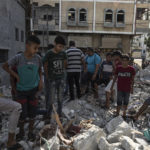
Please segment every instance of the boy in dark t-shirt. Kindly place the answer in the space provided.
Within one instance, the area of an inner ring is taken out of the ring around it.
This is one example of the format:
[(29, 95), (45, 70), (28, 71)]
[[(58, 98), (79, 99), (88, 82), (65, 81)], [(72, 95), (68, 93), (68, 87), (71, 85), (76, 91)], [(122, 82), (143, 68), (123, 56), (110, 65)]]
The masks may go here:
[(118, 91), (117, 96), (117, 115), (121, 114), (120, 113), (121, 106), (123, 105), (124, 111), (123, 115), (124, 119), (126, 116), (126, 112), (129, 101), (130, 93), (133, 93), (133, 86), (134, 82), (135, 70), (133, 67), (128, 65), (129, 63), (129, 59), (128, 55), (123, 55), (122, 58), (122, 65), (117, 67), (115, 71), (115, 75), (112, 86), (111, 87), (111, 91), (113, 88), (114, 84), (116, 81), (117, 79), (117, 93)]
[(49, 83), (49, 94), (50, 92), (49, 100), (47, 104), (47, 108), (48, 112), (47, 117), (51, 118), (52, 106), (53, 105), (55, 98), (55, 90), (57, 94), (58, 109), (58, 113), (60, 117), (62, 113), (62, 102), (64, 87), (63, 89), (64, 83), (64, 71), (67, 66), (67, 58), (66, 53), (62, 50), (64, 49), (65, 41), (61, 36), (57, 36), (54, 42), (54, 46), (53, 50), (49, 51), (45, 56), (43, 59), (45, 73), (46, 75), (46, 77)]

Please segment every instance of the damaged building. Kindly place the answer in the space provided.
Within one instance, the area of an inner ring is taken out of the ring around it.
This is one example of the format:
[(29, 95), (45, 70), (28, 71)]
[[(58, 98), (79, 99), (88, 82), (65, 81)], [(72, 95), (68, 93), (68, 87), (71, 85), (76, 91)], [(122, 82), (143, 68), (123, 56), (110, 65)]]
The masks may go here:
[(131, 42), (134, 35), (138, 35), (149, 32), (149, 10), (150, 6), (149, 1), (145, 0), (146, 1), (140, 0), (120, 0), (116, 1), (110, 0), (77, 0), (58, 0), (48, 1), (34, 0), (33, 5), (33, 32), (39, 36), (42, 42), (43, 51), (47, 49), (49, 43), (53, 43), (53, 41), (57, 34), (61, 34), (65, 37), (66, 41), (75, 40), (78, 48), (85, 49), (88, 47), (92, 47), (97, 50), (102, 50), (106, 51), (120, 49), (125, 52), (130, 52), (131, 48)]
[[(0, 3), (0, 64), (4, 63), (6, 61), (13, 56), (19, 51), (23, 51), (25, 48), (25, 9), (23, 4), (21, 0), (1, 0)], [(6, 74), (1, 70), (0, 70), (2, 78), (5, 77), (5, 80), (2, 80), (2, 84), (4, 82), (8, 82)]]

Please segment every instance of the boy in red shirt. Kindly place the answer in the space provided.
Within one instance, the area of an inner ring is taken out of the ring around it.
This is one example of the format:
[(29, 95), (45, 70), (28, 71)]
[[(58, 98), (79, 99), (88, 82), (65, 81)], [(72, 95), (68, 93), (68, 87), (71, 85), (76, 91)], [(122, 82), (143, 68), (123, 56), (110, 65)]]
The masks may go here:
[(117, 79), (117, 88), (118, 86), (117, 93), (118, 91), (117, 98), (117, 115), (121, 114), (120, 113), (121, 106), (123, 105), (124, 112), (123, 113), (123, 117), (126, 118), (126, 112), (129, 101), (130, 93), (133, 93), (133, 86), (134, 82), (135, 70), (132, 66), (129, 66), (129, 56), (127, 55), (123, 55), (122, 58), (122, 65), (117, 67), (115, 71), (115, 75), (111, 89), (112, 91), (115, 82), (116, 82)]

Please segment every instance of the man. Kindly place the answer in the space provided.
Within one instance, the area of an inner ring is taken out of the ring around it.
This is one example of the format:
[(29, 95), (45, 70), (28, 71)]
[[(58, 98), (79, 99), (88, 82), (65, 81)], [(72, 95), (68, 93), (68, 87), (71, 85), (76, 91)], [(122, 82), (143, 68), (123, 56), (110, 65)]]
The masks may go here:
[(84, 55), (81, 50), (75, 47), (75, 43), (74, 41), (70, 41), (69, 46), (70, 48), (66, 51), (67, 57), (67, 76), (69, 85), (70, 97), (70, 101), (75, 99), (74, 92), (74, 83), (75, 83), (77, 91), (77, 95), (78, 99), (81, 97), (80, 84), (79, 82), (80, 78), (81, 68), (81, 64), (85, 65), (84, 60)]
[(94, 91), (94, 98), (98, 98), (98, 87), (97, 83), (99, 74), (98, 75), (99, 71), (101, 59), (100, 56), (95, 53), (94, 52), (92, 48), (88, 48), (87, 53), (88, 55), (85, 60), (86, 65), (86, 69), (85, 72), (87, 72), (87, 79), (88, 85), (87, 83), (87, 88), (86, 92), (88, 92), (89, 83), (91, 82), (92, 87)]

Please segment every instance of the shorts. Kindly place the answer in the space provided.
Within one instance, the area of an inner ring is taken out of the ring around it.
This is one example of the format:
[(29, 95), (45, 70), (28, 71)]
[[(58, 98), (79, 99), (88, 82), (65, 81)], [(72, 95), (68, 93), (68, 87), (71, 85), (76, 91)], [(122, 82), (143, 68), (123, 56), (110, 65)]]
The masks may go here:
[(145, 100), (144, 104), (149, 105), (150, 105), (150, 96), (149, 98)]
[(117, 105), (119, 106), (123, 106), (121, 105), (127, 106), (129, 102), (130, 93), (128, 92), (124, 92), (118, 91), (117, 96)]
[[(113, 83), (113, 80), (111, 80), (108, 84), (105, 89), (105, 92), (111, 92), (111, 87)], [(117, 83), (115, 83), (113, 89), (114, 90), (116, 91), (117, 89)]]
[(28, 91), (17, 91), (17, 102), (19, 102), (22, 106), (22, 112), (20, 118), (21, 120), (25, 120), (27, 117), (32, 118), (34, 118), (36, 116), (37, 106), (37, 101), (36, 94), (38, 90), (37, 86), (36, 88), (33, 89)]
[(97, 75), (95, 80), (93, 82), (92, 78), (94, 74), (94, 73), (87, 72), (87, 81), (92, 81), (94, 85), (95, 82), (96, 84), (99, 79), (99, 76)]

